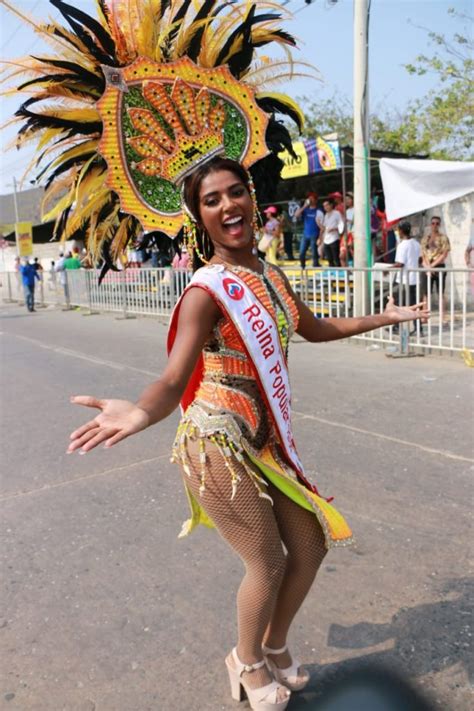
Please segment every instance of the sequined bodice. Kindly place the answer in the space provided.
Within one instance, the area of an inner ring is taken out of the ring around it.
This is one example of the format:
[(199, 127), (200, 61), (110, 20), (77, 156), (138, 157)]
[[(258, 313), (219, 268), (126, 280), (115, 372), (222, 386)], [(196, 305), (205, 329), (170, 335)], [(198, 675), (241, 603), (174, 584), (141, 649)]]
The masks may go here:
[[(271, 437), (271, 426), (255, 375), (253, 366), (248, 358), (242, 341), (232, 321), (224, 315), (216, 325), (203, 351), (204, 369), (203, 378), (195, 396), (194, 404), (210, 415), (230, 415), (236, 420), (242, 435), (256, 450), (260, 449)], [(264, 264), (262, 275), (242, 267), (233, 269), (238, 277), (248, 285), (273, 317), (277, 325), (282, 349), (287, 358), (289, 341), (297, 326), (298, 314), (296, 306), (287, 289), (280, 273), (270, 265)]]

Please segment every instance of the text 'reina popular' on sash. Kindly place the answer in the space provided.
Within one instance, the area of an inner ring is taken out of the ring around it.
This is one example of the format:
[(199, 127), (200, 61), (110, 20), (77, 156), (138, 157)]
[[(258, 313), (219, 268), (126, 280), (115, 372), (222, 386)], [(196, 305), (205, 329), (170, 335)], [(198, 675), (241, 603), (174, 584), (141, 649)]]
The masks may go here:
[[(291, 425), (291, 394), (287, 364), (282, 350), (277, 326), (272, 316), (253, 292), (235, 273), (226, 270), (223, 265), (214, 265), (197, 270), (187, 289), (197, 286), (206, 289), (233, 323), (240, 336), (248, 356), (253, 364), (258, 378), (261, 390), (265, 397), (287, 459), (308, 487), (315, 490), (305, 477), (303, 467), (297, 452)], [(171, 319), (169, 350), (174, 340), (180, 303), (179, 301)], [(199, 376), (195, 371), (190, 382), (194, 390), (198, 387)], [(188, 396), (182, 404), (185, 408), (193, 398)], [(196, 367), (202, 368), (202, 360)]]

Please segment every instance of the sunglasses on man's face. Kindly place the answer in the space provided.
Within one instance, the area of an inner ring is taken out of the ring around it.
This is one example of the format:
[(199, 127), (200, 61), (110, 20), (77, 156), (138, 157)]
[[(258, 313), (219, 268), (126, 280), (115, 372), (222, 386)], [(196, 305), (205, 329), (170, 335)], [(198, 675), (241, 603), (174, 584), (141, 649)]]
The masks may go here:
[(439, 221), (433, 221), (432, 220), (431, 225), (438, 225), (439, 227), (440, 223)]

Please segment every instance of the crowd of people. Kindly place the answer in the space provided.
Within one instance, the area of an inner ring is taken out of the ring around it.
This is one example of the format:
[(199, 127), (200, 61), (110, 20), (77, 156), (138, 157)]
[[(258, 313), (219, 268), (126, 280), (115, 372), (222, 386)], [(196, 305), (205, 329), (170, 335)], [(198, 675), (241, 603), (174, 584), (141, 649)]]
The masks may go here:
[[(310, 191), (301, 205), (294, 199), (282, 206), (269, 206), (263, 212), (265, 219), (262, 237), (258, 246), (261, 256), (274, 265), (284, 260), (294, 261), (296, 248), (301, 269), (307, 267), (308, 250), (310, 250), (310, 266), (321, 267), (323, 259), (328, 267), (347, 267), (354, 263), (354, 200), (352, 191), (343, 196), (338, 192), (331, 193), (320, 203), (316, 192)], [(371, 220), (370, 224), (373, 262), (380, 262), (406, 270), (424, 268), (421, 279), (421, 287), (423, 296), (436, 289), (443, 301), (443, 309), (446, 310), (445, 293), (446, 280), (440, 270), (444, 269), (451, 249), (449, 238), (441, 229), (441, 218), (435, 214), (431, 219), (428, 231), (422, 236), (415, 236), (413, 226), (407, 222), (402, 223), (387, 221), (384, 198), (381, 194), (375, 196), (371, 204)], [(470, 241), (465, 254), (465, 262), (468, 267), (474, 259), (474, 249)], [(412, 287), (416, 282), (416, 276), (413, 272), (410, 277)]]
[[(339, 192), (330, 194), (319, 207), (318, 194), (310, 191), (301, 205), (294, 199), (284, 206), (270, 205), (262, 211), (263, 224), (258, 246), (259, 256), (275, 266), (286, 260), (293, 262), (297, 259), (304, 270), (310, 250), (310, 266), (321, 267), (323, 259), (329, 267), (344, 267), (353, 265), (354, 251), (353, 226), (354, 220), (353, 193), (347, 192), (344, 200)], [(415, 235), (410, 222), (387, 222), (383, 196), (379, 196), (373, 201), (371, 226), (374, 261), (387, 263), (402, 271), (395, 278), (395, 285), (408, 283), (409, 303), (414, 305), (417, 276), (413, 270), (423, 268), (420, 279), (422, 297), (436, 290), (442, 311), (447, 314), (446, 291), (446, 279), (443, 273), (451, 248), (449, 237), (441, 230), (441, 217), (432, 215), (429, 228), (421, 239)], [(159, 244), (143, 238), (129, 249), (127, 267), (169, 268), (169, 279), (173, 270), (191, 270), (191, 264), (185, 248), (176, 251), (171, 240)], [(68, 271), (93, 268), (85, 249), (74, 246), (71, 250), (60, 252), (58, 261), (51, 261), (48, 282), (50, 288), (55, 289), (58, 281), (64, 292), (65, 303), (69, 301)], [(43, 268), (39, 259), (16, 257), (15, 264), (19, 287), (23, 290), (28, 311), (35, 311), (35, 285), (43, 279)], [(465, 263), (468, 267), (474, 264), (474, 244), (471, 238), (465, 252)], [(471, 287), (474, 294), (474, 278)]]
[[(353, 259), (353, 193), (347, 193), (344, 200), (339, 192), (333, 193), (323, 200), (322, 207), (319, 207), (318, 196), (315, 192), (310, 191), (301, 205), (293, 198), (286, 207), (269, 206), (263, 211), (266, 219), (263, 228), (264, 235), (259, 243), (259, 251), (263, 253), (267, 261), (277, 265), (280, 259), (294, 260), (294, 246), (298, 247), (300, 267), (305, 268), (308, 249), (310, 248), (313, 267), (320, 267), (320, 259), (325, 259), (330, 267), (349, 266)], [(301, 232), (298, 245), (298, 232)], [(302, 230), (298, 229), (301, 222)]]

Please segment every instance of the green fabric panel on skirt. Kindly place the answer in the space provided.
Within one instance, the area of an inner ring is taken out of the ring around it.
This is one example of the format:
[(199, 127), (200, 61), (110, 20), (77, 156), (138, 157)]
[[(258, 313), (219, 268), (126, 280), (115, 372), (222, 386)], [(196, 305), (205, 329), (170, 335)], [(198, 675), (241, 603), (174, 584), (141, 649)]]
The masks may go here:
[(272, 484), (276, 486), (283, 493), (297, 504), (307, 510), (314, 513), (314, 509), (299, 489), (299, 484), (291, 482), (278, 474), (259, 460), (253, 457), (247, 450), (246, 452), (251, 460)]

